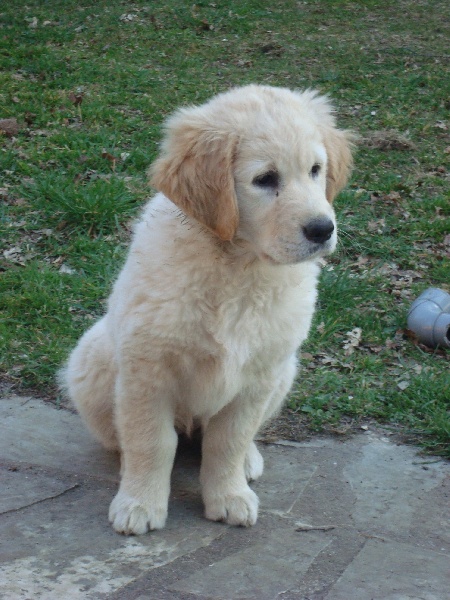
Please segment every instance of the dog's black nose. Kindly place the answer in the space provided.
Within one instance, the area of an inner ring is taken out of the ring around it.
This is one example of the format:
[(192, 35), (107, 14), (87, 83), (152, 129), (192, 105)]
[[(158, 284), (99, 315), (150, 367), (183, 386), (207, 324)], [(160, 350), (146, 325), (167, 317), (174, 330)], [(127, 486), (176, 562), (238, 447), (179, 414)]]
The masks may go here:
[(316, 243), (323, 243), (329, 240), (334, 230), (334, 225), (330, 218), (324, 217), (319, 217), (310, 221), (307, 225), (303, 227), (303, 231), (306, 238), (310, 241)]

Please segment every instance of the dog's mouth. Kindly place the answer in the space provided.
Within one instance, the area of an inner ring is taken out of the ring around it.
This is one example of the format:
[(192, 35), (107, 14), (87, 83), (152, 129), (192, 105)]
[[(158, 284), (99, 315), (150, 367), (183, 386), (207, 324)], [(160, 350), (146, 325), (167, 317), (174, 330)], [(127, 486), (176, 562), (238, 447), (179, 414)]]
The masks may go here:
[(285, 241), (281, 243), (281, 251), (277, 251), (272, 253), (262, 252), (260, 257), (263, 261), (273, 265), (283, 265), (296, 264), (320, 258), (330, 254), (335, 250), (335, 241), (329, 240), (323, 243), (318, 243), (296, 244)]
[(261, 258), (263, 261), (273, 265), (278, 265), (283, 264), (283, 263), (277, 260), (268, 254), (266, 253), (262, 253)]

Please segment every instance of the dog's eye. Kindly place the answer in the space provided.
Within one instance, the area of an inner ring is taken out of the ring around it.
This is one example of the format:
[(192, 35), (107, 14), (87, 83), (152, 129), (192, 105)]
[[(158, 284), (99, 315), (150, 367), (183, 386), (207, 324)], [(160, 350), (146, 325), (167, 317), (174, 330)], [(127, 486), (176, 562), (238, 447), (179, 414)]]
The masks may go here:
[(310, 174), (312, 178), (316, 178), (318, 176), (321, 169), (321, 165), (316, 163), (317, 164), (314, 164), (310, 172)]
[(277, 188), (279, 185), (279, 175), (277, 171), (270, 171), (258, 176), (253, 179), (253, 184), (261, 187), (268, 188)]

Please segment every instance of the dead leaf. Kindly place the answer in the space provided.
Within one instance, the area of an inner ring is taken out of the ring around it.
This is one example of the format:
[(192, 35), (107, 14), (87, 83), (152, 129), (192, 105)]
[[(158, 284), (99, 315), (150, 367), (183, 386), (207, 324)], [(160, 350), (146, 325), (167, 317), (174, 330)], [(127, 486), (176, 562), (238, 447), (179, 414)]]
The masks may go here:
[(27, 126), (31, 126), (34, 122), (37, 117), (38, 116), (34, 113), (29, 112), (27, 111), (24, 116)]
[(385, 219), (378, 219), (380, 220), (375, 220), (367, 222), (367, 229), (371, 232), (373, 232), (382, 233), (385, 227)]
[(343, 343), (343, 347), (345, 351), (345, 355), (348, 356), (353, 353), (355, 348), (359, 346), (361, 341), (362, 329), (356, 326), (353, 330), (346, 332), (346, 338)]
[(385, 151), (396, 150), (410, 150), (415, 149), (415, 145), (406, 135), (402, 134), (396, 130), (382, 130), (378, 131), (370, 132), (360, 141), (368, 147)]
[(37, 129), (35, 130), (30, 132), (30, 135), (33, 137), (49, 137), (53, 135), (54, 133), (54, 131), (43, 129)]
[(215, 27), (206, 20), (208, 19), (202, 19), (197, 27), (197, 31), (199, 32), (213, 30), (214, 28)]
[(36, 17), (32, 17), (24, 19), (28, 22), (28, 26), (31, 28), (36, 28), (38, 25), (38, 18)]
[(364, 266), (368, 264), (370, 258), (360, 255), (355, 263), (352, 263), (351, 267), (352, 266)]
[(82, 105), (81, 104), (83, 100), (84, 94), (85, 93), (81, 92), (75, 94), (74, 92), (70, 92), (69, 96), (69, 100), (76, 106)]
[(7, 119), (0, 119), (0, 132), (5, 134), (8, 137), (12, 137), (18, 134), (20, 128), (16, 118), (9, 118)]
[(318, 360), (321, 364), (333, 366), (337, 366), (339, 363), (339, 361), (333, 357), (323, 353), (319, 353), (318, 356)]
[(448, 128), (446, 123), (443, 121), (438, 120), (435, 125), (435, 128), (442, 129), (440, 130), (447, 131)]
[(8, 250), (4, 250), (3, 253), (4, 258), (10, 262), (24, 266), (26, 261), (26, 257), (24, 256), (21, 247), (13, 247)]
[(366, 347), (369, 351), (375, 353), (373, 354), (378, 354), (382, 352), (384, 349), (384, 347), (380, 345), (372, 344), (365, 344), (365, 349)]
[(402, 199), (400, 193), (394, 191), (384, 196), (384, 199), (390, 202), (396, 202)]
[(28, 202), (27, 201), (25, 198), (21, 197), (17, 198), (12, 198), (9, 203), (14, 206), (26, 206)]
[(239, 67), (248, 68), (253, 66), (253, 61), (249, 59), (237, 59), (234, 63), (235, 65)]
[(74, 178), (74, 183), (79, 183), (85, 181), (89, 181), (94, 180), (99, 178), (98, 173), (94, 170), (87, 170), (86, 172), (82, 173), (77, 173)]
[(285, 51), (284, 47), (276, 42), (270, 42), (266, 44), (265, 44), (260, 47), (260, 51), (264, 54), (268, 56), (271, 56), (278, 57), (282, 56)]
[(154, 14), (150, 15), (150, 20), (155, 30), (157, 30), (161, 29), (161, 25), (160, 24), (156, 18)]
[(104, 149), (102, 153), (102, 158), (106, 159), (110, 162), (113, 169), (114, 171), (116, 163), (119, 159), (120, 158), (116, 157)]
[(64, 263), (63, 263), (59, 269), (58, 273), (72, 275), (76, 273), (76, 271)]
[(4, 250), (3, 252), (3, 256), (8, 259), (10, 259), (12, 256), (23, 253), (20, 247), (13, 247), (8, 250)]
[(130, 14), (123, 13), (119, 18), (120, 21), (126, 22), (130, 22), (136, 19), (138, 15), (129, 13)]

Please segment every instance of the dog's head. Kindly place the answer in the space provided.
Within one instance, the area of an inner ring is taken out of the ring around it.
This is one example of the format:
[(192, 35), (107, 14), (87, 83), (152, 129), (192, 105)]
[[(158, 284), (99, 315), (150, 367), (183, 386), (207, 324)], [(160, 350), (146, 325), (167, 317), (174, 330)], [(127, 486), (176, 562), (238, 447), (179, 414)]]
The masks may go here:
[(224, 241), (238, 241), (262, 259), (273, 263), (290, 264), (318, 257), (332, 251), (336, 244), (336, 225), (332, 202), (347, 181), (351, 166), (351, 134), (336, 128), (331, 106), (326, 98), (311, 91), (300, 93), (281, 88), (251, 85), (219, 95), (203, 106), (178, 110), (168, 121), (161, 154), (151, 168), (152, 183), (187, 215), (194, 218)]

